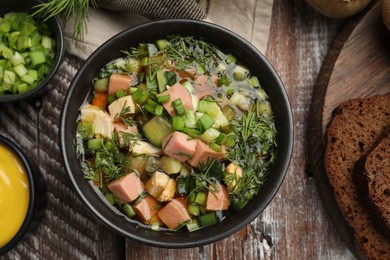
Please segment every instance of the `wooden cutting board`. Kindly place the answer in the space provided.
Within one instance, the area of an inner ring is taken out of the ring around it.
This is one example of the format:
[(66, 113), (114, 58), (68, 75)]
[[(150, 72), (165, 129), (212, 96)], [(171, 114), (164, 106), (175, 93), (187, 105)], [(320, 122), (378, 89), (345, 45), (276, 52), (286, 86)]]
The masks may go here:
[(327, 181), (323, 162), (324, 154), (324, 135), (334, 108), (344, 101), (354, 98), (371, 96), (390, 92), (390, 34), (386, 29), (382, 21), (380, 4), (376, 3), (363, 15), (356, 18), (342, 30), (335, 40), (334, 44), (328, 53), (321, 70), (313, 91), (308, 133), (309, 139), (308, 154), (312, 172), (320, 195), (327, 212), (340, 234), (343, 240), (356, 256), (358, 251), (355, 247), (353, 237), (335, 202), (330, 185)]

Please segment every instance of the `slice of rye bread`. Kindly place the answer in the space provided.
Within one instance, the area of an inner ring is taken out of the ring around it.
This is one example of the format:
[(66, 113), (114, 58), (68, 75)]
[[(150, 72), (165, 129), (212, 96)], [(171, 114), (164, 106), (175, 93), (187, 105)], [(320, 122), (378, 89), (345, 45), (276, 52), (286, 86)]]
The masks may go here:
[(359, 190), (359, 197), (365, 206), (366, 204), (372, 220), (377, 229), (390, 239), (390, 129), (390, 125), (383, 134), (370, 150), (356, 162), (353, 172), (356, 184)]
[(353, 178), (353, 168), (356, 161), (364, 154), (368, 151), (375, 141), (390, 123), (390, 93), (383, 95), (375, 96), (363, 99), (353, 99), (345, 102), (337, 107), (334, 112), (333, 117), (328, 127), (326, 138), (326, 146), (324, 162), (327, 176), (330, 184), (332, 187), (335, 199), (341, 212), (345, 218), (355, 239), (356, 245), (360, 250), (362, 255), (370, 259), (390, 259), (390, 240), (381, 234), (373, 225), (366, 207), (362, 204), (358, 198), (358, 190)]

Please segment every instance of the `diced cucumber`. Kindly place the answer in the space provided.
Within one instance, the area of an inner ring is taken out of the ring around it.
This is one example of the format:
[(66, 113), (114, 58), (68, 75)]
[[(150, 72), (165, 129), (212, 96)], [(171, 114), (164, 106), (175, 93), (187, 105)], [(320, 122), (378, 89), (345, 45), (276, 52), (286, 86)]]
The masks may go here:
[(168, 82), (166, 75), (164, 71), (157, 71), (157, 78), (159, 93), (161, 93), (165, 91), (166, 90), (166, 86)]
[(247, 69), (239, 65), (237, 65), (233, 70), (233, 76), (234, 80), (238, 81), (242, 81), (248, 78), (249, 72)]
[(182, 166), (180, 162), (172, 158), (167, 156), (163, 156), (160, 160), (161, 166), (161, 168), (165, 173), (170, 174), (175, 174), (179, 172)]
[(155, 116), (144, 125), (142, 129), (145, 136), (151, 144), (161, 147), (163, 139), (171, 133), (173, 132), (173, 130), (170, 123), (165, 119), (164, 118), (159, 116)]

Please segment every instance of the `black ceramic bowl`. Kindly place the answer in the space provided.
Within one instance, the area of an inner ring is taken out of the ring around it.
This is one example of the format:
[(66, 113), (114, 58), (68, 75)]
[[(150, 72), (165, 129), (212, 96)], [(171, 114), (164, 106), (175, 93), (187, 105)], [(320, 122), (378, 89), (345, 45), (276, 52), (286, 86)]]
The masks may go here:
[[(88, 208), (104, 223), (119, 234), (146, 244), (160, 247), (173, 248), (193, 247), (211, 243), (222, 239), (238, 231), (255, 219), (267, 206), (278, 190), (285, 176), (289, 163), (292, 149), (293, 137), (292, 115), (289, 103), (284, 87), (277, 74), (265, 57), (255, 48), (245, 40), (236, 34), (219, 26), (204, 22), (188, 20), (166, 20), (147, 23), (127, 30), (115, 36), (100, 47), (90, 56), (75, 76), (65, 98), (60, 124), (60, 140), (62, 154), (66, 170), (69, 175), (74, 186)], [(270, 96), (276, 120), (277, 136), (277, 154), (275, 162), (271, 169), (267, 180), (258, 193), (242, 210), (234, 213), (216, 225), (193, 232), (158, 232), (147, 229), (130, 222), (123, 216), (112, 210), (90, 184), (85, 179), (74, 150), (74, 143), (76, 131), (76, 122), (79, 116), (79, 109), (88, 96), (91, 86), (91, 81), (103, 66), (113, 59), (121, 56), (120, 51), (135, 47), (142, 42), (148, 42), (168, 36), (178, 34), (202, 39), (219, 47), (223, 52), (231, 53), (252, 72), (259, 77), (261, 85)]]
[[(60, 65), (65, 51), (64, 44), (64, 38), (62, 29), (59, 21), (56, 17), (48, 19), (46, 22), (54, 33), (56, 40), (56, 56), (54, 60), (53, 65), (51, 69), (45, 78), (34, 88), (22, 94), (14, 94), (0, 95), (0, 102), (10, 102), (25, 99), (42, 93), (47, 90), (47, 86), (49, 82), (53, 77), (58, 69)], [(36, 10), (32, 8), (39, 4), (44, 3), (40, 0), (25, 0), (21, 1), (13, 0), (1, 0), (0, 9), (0, 17), (3, 17), (5, 13), (14, 12), (24, 12), (32, 14)]]
[(39, 182), (36, 168), (17, 145), (9, 139), (2, 135), (0, 135), (0, 145), (4, 146), (14, 153), (14, 155), (20, 159), (20, 161), (24, 167), (28, 179), (29, 185), (29, 200), (28, 209), (24, 220), (19, 230), (16, 234), (7, 244), (0, 248), (0, 256), (10, 250), (20, 242), (28, 231), (32, 230), (34, 226), (37, 215), (40, 210), (39, 194), (38, 189)]

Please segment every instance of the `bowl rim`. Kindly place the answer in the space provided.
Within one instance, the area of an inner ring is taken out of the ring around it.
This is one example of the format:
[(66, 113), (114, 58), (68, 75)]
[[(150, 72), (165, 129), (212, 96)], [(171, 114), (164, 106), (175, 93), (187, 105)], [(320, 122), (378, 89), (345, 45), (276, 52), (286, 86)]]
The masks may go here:
[[(276, 71), (262, 53), (246, 40), (234, 32), (219, 25), (204, 21), (185, 19), (167, 19), (165, 20), (153, 21), (147, 22), (125, 30), (112, 37), (96, 49), (87, 59), (79, 69), (72, 81), (66, 93), (60, 118), (60, 127), (59, 131), (60, 139), (60, 148), (64, 165), (67, 173), (72, 183), (78, 194), (89, 209), (99, 220), (118, 234), (123, 236), (148, 245), (165, 248), (186, 248), (200, 246), (216, 242), (229, 236), (246, 226), (258, 216), (269, 204), (280, 188), (286, 175), (291, 159), (294, 135), (292, 110), (286, 90)], [(287, 113), (287, 122), (282, 122), (287, 126), (288, 132), (286, 133), (288, 140), (286, 143), (286, 152), (285, 161), (281, 161), (280, 172), (275, 182), (275, 185), (270, 193), (266, 194), (266, 202), (254, 210), (246, 217), (246, 221), (241, 222), (229, 230), (212, 235), (199, 241), (184, 241), (179, 244), (165, 241), (159, 241), (145, 238), (125, 231), (113, 223), (100, 212), (88, 199), (77, 182), (72, 172), (72, 167), (69, 162), (69, 158), (66, 149), (67, 145), (65, 136), (66, 128), (65, 123), (68, 112), (67, 110), (70, 99), (75, 89), (76, 82), (80, 79), (84, 70), (93, 62), (95, 58), (101, 55), (100, 52), (111, 42), (137, 30), (144, 30), (157, 24), (164, 24), (167, 26), (172, 23), (190, 23), (209, 27), (222, 33), (227, 34), (243, 44), (250, 49), (271, 73), (273, 78), (278, 86), (280, 86), (281, 98), (286, 105)]]
[(35, 177), (34, 168), (32, 164), (25, 154), (17, 144), (13, 141), (0, 133), (0, 145), (4, 145), (18, 157), (23, 165), (29, 182), (29, 200), (28, 209), (26, 215), (22, 224), (15, 236), (2, 247), (0, 249), (0, 255), (4, 254), (16, 246), (24, 237), (33, 221), (36, 209), (37, 201), (37, 189)]
[[(32, 89), (24, 93), (0, 95), (0, 102), (12, 102), (22, 100), (36, 95), (43, 91), (48, 84), (55, 75), (59, 68), (62, 62), (65, 52), (64, 34), (59, 17), (55, 16), (44, 22), (49, 25), (53, 32), (55, 34), (56, 42), (56, 56), (53, 62), (53, 64), (49, 72), (43, 80), (37, 85)], [(43, 4), (42, 0), (33, 0), (30, 6), (34, 6), (37, 4)], [(29, 3), (26, 0), (25, 3)]]

